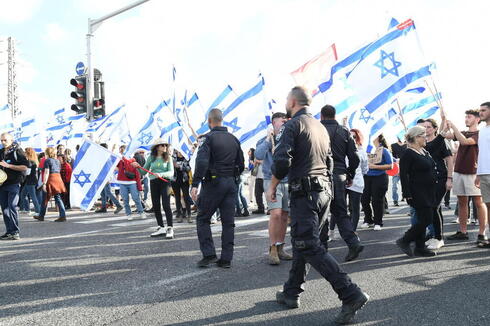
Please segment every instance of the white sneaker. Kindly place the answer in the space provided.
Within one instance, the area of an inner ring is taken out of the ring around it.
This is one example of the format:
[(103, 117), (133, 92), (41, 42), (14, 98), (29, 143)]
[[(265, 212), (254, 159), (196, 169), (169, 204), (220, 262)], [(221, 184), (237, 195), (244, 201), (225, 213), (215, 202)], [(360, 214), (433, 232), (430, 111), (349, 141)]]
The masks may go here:
[(364, 223), (360, 226), (362, 229), (366, 229), (372, 226), (373, 225), (371, 225), (368, 223)]
[(382, 227), (379, 225), (375, 225), (374, 228), (375, 231), (379, 231), (382, 230)]
[(166, 229), (167, 228), (163, 227), (158, 226), (156, 231), (151, 234), (150, 237), (155, 237), (162, 236), (166, 234)]
[(128, 219), (126, 220), (131, 221), (134, 219), (133, 216), (129, 215), (131, 216), (128, 216)]
[(444, 241), (442, 240), (432, 239), (430, 240), (434, 240), (429, 244), (427, 245), (427, 249), (429, 249), (434, 250), (439, 249), (444, 246)]
[(217, 222), (217, 217), (213, 216), (211, 219), (210, 224), (216, 224)]
[(432, 245), (436, 240), (437, 242), (437, 239), (433, 238), (431, 238), (425, 242), (425, 245), (428, 247)]
[(173, 227), (167, 227), (166, 235), (166, 239), (173, 239), (174, 237)]
[(143, 219), (147, 219), (147, 216), (145, 212), (143, 212), (140, 214), (140, 218)]
[(330, 242), (331, 241), (336, 240), (335, 234), (335, 230), (330, 230), (328, 234)]

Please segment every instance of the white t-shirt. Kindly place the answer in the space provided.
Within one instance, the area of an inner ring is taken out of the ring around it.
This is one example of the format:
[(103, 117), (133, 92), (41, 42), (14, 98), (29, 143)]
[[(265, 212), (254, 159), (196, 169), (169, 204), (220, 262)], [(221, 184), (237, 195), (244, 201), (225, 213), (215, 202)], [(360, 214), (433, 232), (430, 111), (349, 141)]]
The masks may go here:
[[(356, 173), (351, 187), (347, 187), (348, 190), (354, 191), (359, 193), (363, 193), (364, 185), (364, 181), (363, 176), (367, 173), (368, 169), (368, 157), (365, 150), (361, 147), (358, 147), (358, 154), (360, 161), (358, 168), (356, 169)], [(346, 156), (346, 163), (348, 166), (348, 159)]]
[(479, 132), (478, 145), (478, 156), (477, 175), (485, 175), (490, 174), (490, 124), (485, 127), (481, 128)]

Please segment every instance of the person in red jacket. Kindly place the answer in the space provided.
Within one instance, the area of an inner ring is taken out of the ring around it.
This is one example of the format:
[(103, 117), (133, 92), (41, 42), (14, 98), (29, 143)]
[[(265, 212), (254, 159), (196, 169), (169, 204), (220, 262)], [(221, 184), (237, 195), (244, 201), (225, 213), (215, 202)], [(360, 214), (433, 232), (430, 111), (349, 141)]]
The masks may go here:
[(57, 157), (61, 164), (61, 172), (60, 170), (61, 177), (66, 189), (66, 192), (61, 195), (63, 202), (65, 206), (65, 209), (71, 209), (70, 200), (69, 201), (70, 195), (69, 196), (70, 190), (70, 184), (72, 172), (72, 168), (70, 164), (66, 161), (66, 158), (64, 154), (61, 154)]
[(124, 202), (124, 206), (127, 217), (128, 215), (128, 220), (133, 220), (133, 217), (131, 215), (131, 210), (129, 202), (129, 193), (131, 196), (136, 205), (137, 211), (141, 219), (146, 219), (147, 217), (144, 211), (139, 194), (139, 191), (142, 191), (141, 177), (138, 169), (134, 167), (131, 163), (135, 162), (135, 158), (129, 159), (123, 156), (117, 167), (118, 171), (117, 181), (120, 187), (120, 193), (122, 197)]

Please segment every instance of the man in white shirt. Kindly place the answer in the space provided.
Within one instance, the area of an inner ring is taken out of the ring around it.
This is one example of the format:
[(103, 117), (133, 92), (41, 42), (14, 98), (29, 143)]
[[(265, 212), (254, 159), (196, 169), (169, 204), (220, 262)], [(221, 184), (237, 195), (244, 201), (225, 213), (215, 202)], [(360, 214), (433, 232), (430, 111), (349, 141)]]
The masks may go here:
[[(487, 218), (489, 226), (490, 224), (490, 102), (486, 102), (480, 105), (480, 120), (486, 123), (486, 127), (480, 128), (478, 144), (479, 149), (478, 158), (477, 175), (475, 181), (475, 186), (480, 188), (483, 202), (487, 205)], [(490, 241), (485, 241), (487, 242), (477, 244), (479, 247), (486, 248), (490, 248)]]

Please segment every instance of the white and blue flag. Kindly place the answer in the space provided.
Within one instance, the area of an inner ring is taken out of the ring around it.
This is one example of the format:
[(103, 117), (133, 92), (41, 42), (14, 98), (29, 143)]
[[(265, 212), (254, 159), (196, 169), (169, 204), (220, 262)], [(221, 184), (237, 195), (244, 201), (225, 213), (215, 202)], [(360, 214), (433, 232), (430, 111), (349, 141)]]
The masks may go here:
[(12, 118), (12, 114), (10, 108), (11, 107), (7, 104), (2, 107), (0, 107), (0, 132), (12, 132), (14, 128), (14, 124)]
[(125, 155), (130, 157), (136, 150), (141, 149), (150, 150), (153, 142), (163, 134), (179, 126), (174, 117), (173, 114), (169, 109), (169, 105), (166, 101), (162, 101), (150, 115), (148, 119), (135, 136), (131, 140), (126, 150)]
[(210, 111), (214, 108), (224, 108), (230, 105), (235, 97), (232, 95), (234, 95), (232, 87), (228, 84), (223, 91), (219, 94), (206, 111), (204, 115), (204, 118), (201, 123), (200, 126), (196, 131), (197, 135), (201, 135), (209, 131), (209, 125), (208, 127), (207, 117)]
[(398, 93), (404, 90), (411, 84), (427, 77), (431, 75), (430, 64), (428, 64), (422, 53), (414, 24), (412, 20), (407, 21), (398, 25), (389, 31), (383, 36), (368, 46), (362, 55), (361, 59), (347, 76), (347, 81), (355, 96), (361, 105), (361, 110), (370, 115), (387, 103), (397, 98)]
[(267, 128), (270, 123), (271, 112), (270, 107), (271, 102), (267, 98), (265, 92), (265, 82), (263, 77), (259, 74), (257, 83), (248, 90), (239, 96), (227, 107), (223, 111), (223, 125), (240, 141), (242, 148), (255, 147), (256, 142), (261, 138), (265, 136)]
[(36, 118), (23, 118), (15, 129), (14, 133), (14, 137), (17, 142), (21, 144), (23, 148), (32, 147), (37, 152), (43, 152), (46, 146), (45, 138), (43, 133), (43, 129), (39, 127), (39, 124)]
[(101, 146), (89, 140), (85, 139), (76, 156), (70, 186), (70, 201), (72, 206), (77, 207), (85, 211), (90, 210), (95, 202), (98, 198), (103, 188), (111, 178), (116, 167), (120, 159), (120, 157)]

